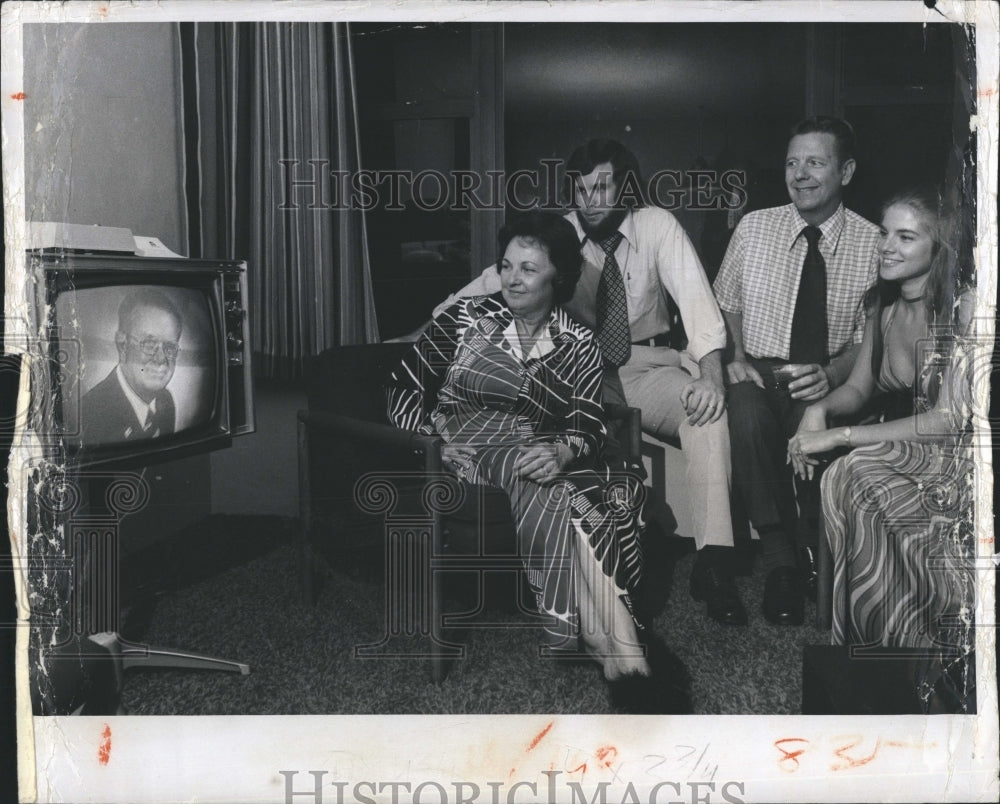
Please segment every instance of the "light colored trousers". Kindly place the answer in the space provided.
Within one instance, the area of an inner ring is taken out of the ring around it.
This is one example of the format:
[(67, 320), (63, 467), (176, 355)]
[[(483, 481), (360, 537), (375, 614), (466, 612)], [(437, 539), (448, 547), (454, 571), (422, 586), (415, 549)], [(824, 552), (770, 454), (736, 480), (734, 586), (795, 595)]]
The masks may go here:
[(630, 361), (618, 369), (627, 404), (641, 409), (643, 430), (661, 438), (679, 438), (687, 463), (688, 493), (692, 510), (695, 543), (698, 550), (707, 545), (732, 547), (734, 543), (730, 513), (730, 493), (732, 478), (727, 413), (714, 423), (697, 426), (688, 423), (686, 411), (680, 397), (682, 388), (700, 375), (698, 364), (689, 354), (668, 348), (633, 345)]

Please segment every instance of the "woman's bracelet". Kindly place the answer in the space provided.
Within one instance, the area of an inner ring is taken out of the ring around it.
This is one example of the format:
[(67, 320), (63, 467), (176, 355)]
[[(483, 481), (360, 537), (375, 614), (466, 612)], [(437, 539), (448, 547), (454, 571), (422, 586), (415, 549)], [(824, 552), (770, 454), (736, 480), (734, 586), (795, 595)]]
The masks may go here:
[(852, 448), (854, 446), (852, 442), (852, 430), (850, 426), (842, 428), (843, 437), (845, 444), (848, 448)]

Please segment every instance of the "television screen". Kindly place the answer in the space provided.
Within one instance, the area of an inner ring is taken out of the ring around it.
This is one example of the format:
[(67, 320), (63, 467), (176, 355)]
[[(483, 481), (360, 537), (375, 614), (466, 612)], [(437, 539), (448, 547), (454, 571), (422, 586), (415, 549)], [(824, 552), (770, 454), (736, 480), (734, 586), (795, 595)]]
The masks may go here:
[[(66, 434), (79, 434), (83, 447), (101, 447), (127, 441), (158, 438), (208, 426), (219, 401), (218, 350), (209, 299), (202, 290), (142, 284), (126, 285), (61, 292), (55, 302), (57, 321), (74, 321), (79, 335), (79, 365), (74, 365), (72, 351), (64, 371), (79, 384), (79, 393), (64, 397), (64, 424)], [(70, 403), (78, 397), (79, 405)]]
[(235, 262), (34, 253), (38, 328), (46, 359), (36, 385), (38, 431), (47, 435), (49, 445), (63, 451), (65, 459), (79, 465), (145, 463), (227, 445), (233, 435), (253, 431), (253, 417), (245, 265)]

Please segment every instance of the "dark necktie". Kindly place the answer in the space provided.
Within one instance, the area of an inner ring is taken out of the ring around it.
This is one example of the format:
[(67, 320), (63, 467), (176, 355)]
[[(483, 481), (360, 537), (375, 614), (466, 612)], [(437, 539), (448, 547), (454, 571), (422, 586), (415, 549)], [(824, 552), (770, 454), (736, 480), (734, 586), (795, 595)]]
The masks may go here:
[(818, 242), (822, 234), (818, 227), (805, 226), (801, 233), (809, 243), (804, 261), (793, 317), (790, 350), (790, 363), (825, 364), (827, 359), (827, 350), (826, 269), (825, 262), (818, 248)]
[(619, 366), (627, 362), (631, 354), (631, 339), (629, 327), (625, 288), (621, 272), (614, 254), (623, 237), (622, 232), (616, 232), (607, 238), (596, 241), (606, 254), (604, 265), (597, 289), (596, 310), (597, 339), (606, 365)]
[(160, 433), (160, 429), (156, 422), (154, 413), (151, 409), (147, 409), (147, 415), (143, 427), (143, 434), (150, 438), (154, 438), (158, 437)]

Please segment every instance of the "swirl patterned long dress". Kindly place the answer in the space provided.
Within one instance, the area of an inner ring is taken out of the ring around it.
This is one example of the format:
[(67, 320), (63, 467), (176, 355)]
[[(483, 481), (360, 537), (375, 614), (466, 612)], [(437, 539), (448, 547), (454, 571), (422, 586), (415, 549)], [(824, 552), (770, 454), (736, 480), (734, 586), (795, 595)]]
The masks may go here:
[[(971, 514), (973, 466), (967, 444), (960, 431), (936, 441), (892, 441), (859, 447), (834, 462), (822, 476), (821, 489), (824, 522), (834, 564), (832, 644), (898, 647), (959, 647), (962, 631), (968, 627), (973, 597)], [(899, 418), (928, 410), (947, 372), (941, 364), (941, 355), (931, 350), (922, 362), (922, 369), (912, 386), (893, 376), (889, 359), (883, 359), (877, 389), (887, 398), (886, 418)], [(953, 368), (961, 351), (957, 346), (950, 362)]]
[[(441, 313), (392, 375), (388, 394), (390, 419), (401, 428), (436, 434), (450, 444), (471, 445), (476, 449), (471, 468), (459, 475), (465, 481), (502, 488), (508, 493), (519, 542), (520, 554), (552, 646), (572, 648), (579, 633), (578, 578), (574, 557), (596, 564), (630, 613), (641, 570), (640, 531), (641, 485), (636, 479), (611, 471), (598, 460), (605, 433), (599, 397), (602, 371), (600, 354), (591, 332), (570, 320), (558, 307), (553, 311), (547, 327), (528, 356), (521, 354), (512, 314), (500, 295), (462, 299)], [(513, 465), (524, 445), (542, 442), (567, 444), (577, 458), (555, 483), (541, 485), (516, 475)]]

